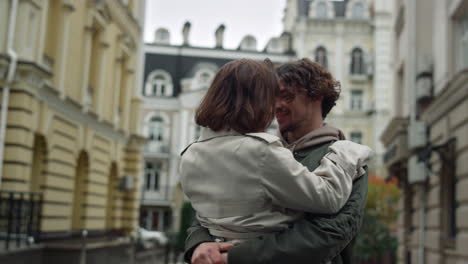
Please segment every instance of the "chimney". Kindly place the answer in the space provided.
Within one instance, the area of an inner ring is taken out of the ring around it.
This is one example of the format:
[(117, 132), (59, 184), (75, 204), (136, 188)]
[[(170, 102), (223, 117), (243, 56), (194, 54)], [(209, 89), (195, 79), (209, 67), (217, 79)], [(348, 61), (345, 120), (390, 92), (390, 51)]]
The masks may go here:
[(189, 36), (191, 25), (191, 24), (188, 20), (186, 23), (185, 21), (182, 32), (183, 36), (183, 45), (185, 46), (189, 46)]
[(224, 33), (225, 29), (225, 25), (224, 24), (220, 24), (222, 25), (219, 25), (215, 32), (216, 44), (215, 48), (217, 48), (222, 49), (223, 47)]

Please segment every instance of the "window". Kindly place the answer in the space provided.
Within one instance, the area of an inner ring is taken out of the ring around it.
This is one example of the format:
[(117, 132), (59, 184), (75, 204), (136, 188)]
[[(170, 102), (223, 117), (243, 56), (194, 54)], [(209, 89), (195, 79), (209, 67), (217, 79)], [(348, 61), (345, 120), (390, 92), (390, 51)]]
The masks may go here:
[(159, 185), (160, 171), (160, 167), (158, 164), (150, 162), (146, 162), (145, 171), (145, 190), (150, 191), (158, 191), (160, 186)]
[(328, 8), (327, 3), (323, 2), (318, 3), (316, 7), (316, 17), (319, 18), (327, 18), (328, 16)]
[(459, 60), (459, 69), (457, 70), (462, 70), (468, 68), (468, 12), (465, 12), (465, 14), (459, 21), (459, 40), (457, 46), (458, 46)]
[(456, 162), (456, 145), (455, 140), (447, 143), (446, 147), (444, 148), (445, 158), (440, 159), (442, 164), (440, 171), (440, 191), (441, 215), (441, 220), (443, 244), (444, 247), (453, 248), (455, 247), (455, 242), (457, 235), (457, 195)]
[(149, 130), (148, 136), (151, 141), (162, 142), (164, 139), (164, 128), (163, 119), (160, 117), (152, 117), (149, 124)]
[(215, 75), (215, 71), (211, 69), (204, 68), (204, 69), (199, 70), (195, 73), (191, 88), (193, 90), (206, 89), (210, 86), (213, 79)]
[(363, 94), (362, 90), (352, 90), (351, 93), (351, 99), (350, 106), (351, 110), (357, 111), (361, 111), (363, 108)]
[(102, 28), (95, 23), (92, 35), (91, 46), (90, 63), (88, 66), (88, 84), (87, 89), (88, 89), (86, 101), (88, 107), (97, 112), (97, 106), (99, 102), (97, 102), (98, 91), (100, 87), (100, 82), (101, 78), (103, 78), (100, 65), (100, 60), (102, 52), (102, 45), (101, 41), (102, 35)]
[(356, 143), (361, 144), (362, 144), (362, 133), (358, 131), (354, 131), (356, 132), (351, 132), (350, 135), (350, 140)]
[(144, 93), (147, 96), (171, 96), (173, 92), (172, 80), (170, 76), (167, 72), (159, 70), (157, 70), (148, 75)]
[(351, 57), (351, 74), (356, 75), (361, 75), (365, 74), (365, 67), (364, 62), (363, 53), (362, 49), (358, 48), (356, 48), (352, 50)]
[(353, 5), (351, 17), (354, 19), (361, 19), (365, 18), (365, 7), (363, 3), (361, 2), (359, 2)]
[(321, 65), (326, 68), (328, 68), (327, 50), (323, 47), (321, 46), (317, 48), (315, 52), (315, 61)]

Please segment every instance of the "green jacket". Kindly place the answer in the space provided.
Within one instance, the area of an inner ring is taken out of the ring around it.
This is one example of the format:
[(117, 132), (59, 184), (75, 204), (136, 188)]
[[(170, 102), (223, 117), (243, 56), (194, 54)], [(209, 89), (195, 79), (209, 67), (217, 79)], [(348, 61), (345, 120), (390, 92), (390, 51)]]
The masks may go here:
[[(328, 215), (306, 214), (304, 218), (294, 223), (290, 229), (282, 232), (269, 234), (262, 237), (244, 242), (230, 249), (228, 253), (228, 264), (276, 264), (293, 263), (297, 264), (306, 263), (325, 263), (331, 260), (333, 264), (351, 263), (353, 242), (361, 226), (367, 197), (368, 173), (354, 182), (350, 198), (340, 212), (334, 215)], [(328, 147), (332, 142), (317, 145), (294, 153), (295, 158), (311, 171), (318, 167), (322, 158), (328, 151)], [(186, 244), (185, 260), (189, 263), (194, 249), (201, 243), (214, 241), (207, 229), (201, 227), (196, 220), (189, 229)]]

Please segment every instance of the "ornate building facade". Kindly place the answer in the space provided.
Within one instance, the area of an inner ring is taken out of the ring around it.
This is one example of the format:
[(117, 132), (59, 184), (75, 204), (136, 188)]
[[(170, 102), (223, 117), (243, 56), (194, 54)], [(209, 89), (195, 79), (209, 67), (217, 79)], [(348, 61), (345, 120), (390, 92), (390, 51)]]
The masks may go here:
[[(5, 232), (8, 207), (12, 210), (21, 202), (8, 204), (6, 200), (16, 201), (34, 193), (42, 196), (42, 203), (39, 211), (32, 215), (40, 215), (41, 220), (33, 239), (48, 244), (47, 252), (54, 250), (54, 254), (44, 253), (43, 263), (60, 263), (60, 254), (67, 254), (71, 262), (80, 254), (73, 241), (74, 237), (85, 235), (98, 241), (101, 249), (116, 247), (111, 240), (102, 240), (110, 233), (125, 237), (138, 226), (139, 190), (141, 171), (143, 138), (140, 134), (139, 118), (142, 101), (139, 92), (135, 89), (138, 77), (136, 73), (141, 45), (144, 1), (130, 0), (48, 0), (0, 0), (0, 85), (2, 89), (2, 124), (1, 128), (2, 162), (0, 189), (1, 194), (0, 232)], [(15, 236), (23, 235), (22, 227), (18, 227)], [(20, 213), (24, 206), (12, 218), (26, 217)], [(59, 245), (48, 242), (52, 239), (60, 241)]]
[(384, 149), (379, 139), (383, 126), (391, 116), (393, 96), (391, 92), (392, 73), (390, 66), (391, 50), (390, 46), (392, 7), (387, 1), (373, 0), (348, 0), (340, 1), (318, 0), (288, 0), (283, 20), (284, 30), (290, 32), (292, 36), (294, 49), (298, 58), (307, 57), (319, 63), (330, 70), (336, 79), (341, 82), (342, 92), (336, 106), (327, 118), (327, 122), (343, 130), (348, 139), (371, 146), (378, 154), (372, 169), (378, 176), (385, 176), (385, 171), (381, 162)]
[(391, 176), (398, 177), (403, 195), (400, 202), (398, 263), (468, 263), (468, 194), (465, 190), (468, 186), (468, 16), (468, 0), (438, 0), (430, 1), (420, 0), (410, 1), (394, 0), (396, 15), (393, 21), (393, 39), (395, 55), (393, 61), (395, 105), (395, 114), (385, 128), (381, 139), (386, 145), (385, 164)]

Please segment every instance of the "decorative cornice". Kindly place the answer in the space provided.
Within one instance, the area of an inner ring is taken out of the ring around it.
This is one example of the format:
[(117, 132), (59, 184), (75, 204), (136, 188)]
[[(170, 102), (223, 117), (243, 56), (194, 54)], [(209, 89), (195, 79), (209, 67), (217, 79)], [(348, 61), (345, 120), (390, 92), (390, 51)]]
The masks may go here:
[(167, 45), (145, 44), (144, 49), (145, 54), (158, 54), (171, 55), (200, 57), (213, 58), (238, 59), (247, 57), (258, 60), (262, 60), (268, 58), (275, 63), (284, 63), (295, 59), (296, 58), (294, 54), (284, 54), (261, 52), (246, 51), (223, 49), (218, 49), (197, 47), (175, 46)]
[(138, 42), (140, 40), (140, 36), (142, 31), (138, 23), (129, 12), (127, 7), (117, 0), (99, 0), (105, 2), (108, 8), (109, 13), (113, 20), (123, 31), (128, 33), (131, 37), (134, 42)]
[(394, 117), (388, 124), (387, 126), (382, 133), (380, 139), (386, 146), (390, 144), (398, 135), (402, 133), (406, 133), (407, 128), (409, 123), (409, 118), (407, 117)]
[(434, 100), (427, 108), (423, 113), (421, 117), (425, 121), (430, 125), (434, 124), (436, 122), (459, 104), (465, 100), (468, 100), (468, 69), (466, 69), (454, 75), (454, 77), (446, 83), (445, 88), (436, 96)]
[(74, 102), (68, 99), (62, 100), (57, 94), (53, 88), (46, 85), (42, 88), (38, 90), (37, 97), (51, 108), (70, 119), (77, 121), (82, 124), (87, 125), (94, 130), (104, 134), (113, 140), (117, 140), (121, 142), (126, 142), (127, 138), (125, 134), (114, 129), (113, 126), (103, 122), (98, 121), (97, 117), (91, 115), (82, 111), (81, 107)]

